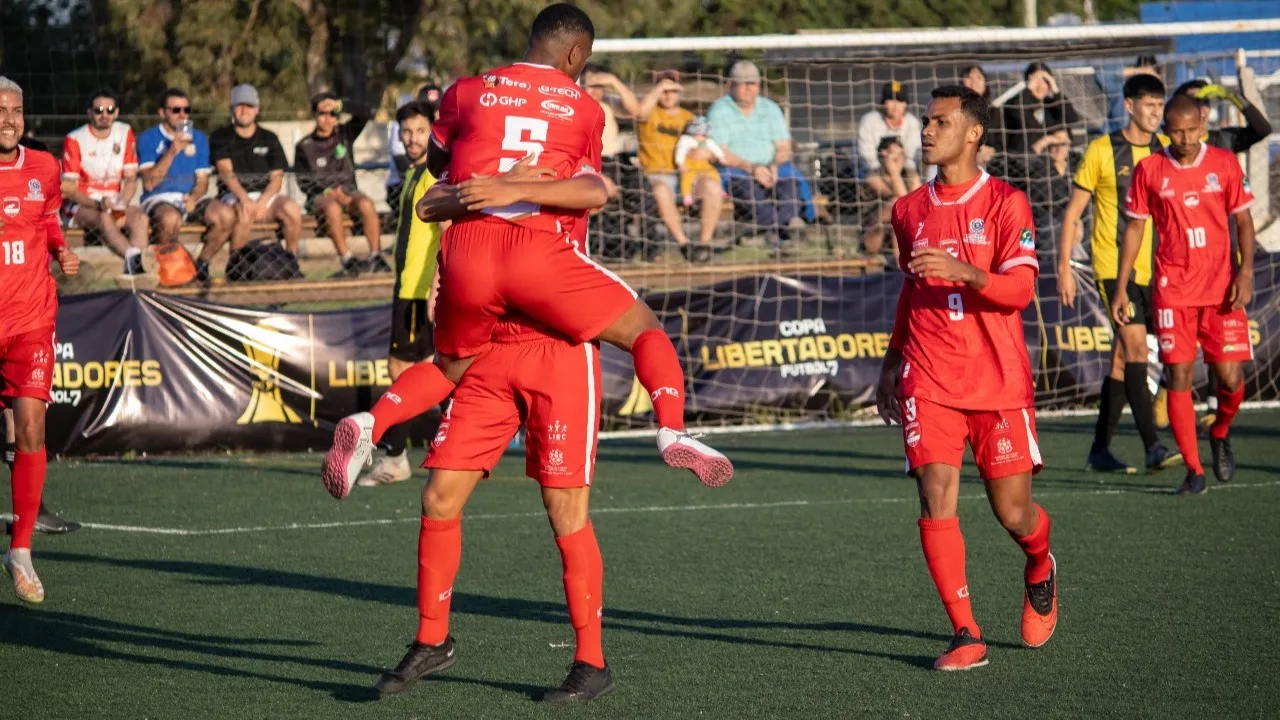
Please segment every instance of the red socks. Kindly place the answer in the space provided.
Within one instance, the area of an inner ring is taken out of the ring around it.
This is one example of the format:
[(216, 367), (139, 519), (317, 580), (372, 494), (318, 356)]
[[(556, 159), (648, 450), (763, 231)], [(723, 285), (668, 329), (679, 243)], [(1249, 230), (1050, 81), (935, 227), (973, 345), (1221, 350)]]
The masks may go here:
[(562, 556), (563, 581), (570, 619), (576, 635), (576, 650), (574, 659), (602, 669), (605, 665), (602, 647), (602, 607), (603, 563), (592, 525), (588, 522), (586, 526), (572, 534), (555, 539)]
[(1233, 392), (1226, 391), (1220, 384), (1217, 391), (1218, 407), (1215, 421), (1211, 427), (1211, 436), (1216, 439), (1223, 439), (1227, 437), (1230, 425), (1237, 413), (1244, 396), (1244, 385), (1242, 384)]
[(10, 548), (30, 548), (36, 520), (39, 510), (43, 486), (46, 478), (47, 456), (43, 446), (39, 450), (32, 452), (16, 451), (11, 480), (13, 511), (17, 518), (13, 525), (13, 535)]
[(420, 643), (431, 645), (439, 645), (447, 639), (449, 614), (453, 585), (461, 560), (462, 542), (460, 517), (449, 520), (433, 520), (422, 515), (419, 541), (418, 568), (418, 608), (420, 619), (416, 640)]
[(1039, 583), (1047, 580), (1052, 569), (1052, 565), (1049, 555), (1050, 521), (1048, 514), (1037, 504), (1033, 504), (1034, 508), (1039, 515), (1034, 530), (1028, 535), (1024, 537), (1014, 537), (1015, 542), (1021, 547), (1027, 558), (1024, 574), (1027, 583)]
[(1180, 391), (1168, 390), (1168, 412), (1171, 426), (1176, 443), (1183, 456), (1186, 467), (1197, 475), (1202, 475), (1204, 471), (1200, 461), (1198, 441), (1196, 434), (1196, 419), (1190, 390)]
[(920, 538), (928, 568), (953, 627), (953, 632), (958, 632), (962, 628), (968, 628), (973, 637), (980, 638), (980, 630), (972, 612), (965, 571), (965, 548), (963, 535), (960, 530), (958, 517), (942, 519), (919, 519)]
[(372, 441), (377, 444), (389, 428), (412, 419), (441, 403), (452, 393), (456, 385), (445, 376), (438, 366), (431, 362), (423, 362), (414, 365), (403, 372), (375, 404), (370, 411), (374, 418)]
[(633, 343), (631, 349), (636, 376), (640, 383), (650, 394), (658, 425), (675, 430), (684, 430), (685, 377), (679, 358), (670, 339), (662, 329), (650, 329), (640, 334)]

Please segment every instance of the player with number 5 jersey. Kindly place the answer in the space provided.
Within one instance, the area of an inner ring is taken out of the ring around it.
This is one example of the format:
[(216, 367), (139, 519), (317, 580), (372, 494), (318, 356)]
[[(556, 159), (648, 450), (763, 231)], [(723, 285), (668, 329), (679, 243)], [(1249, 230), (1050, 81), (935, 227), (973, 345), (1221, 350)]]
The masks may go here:
[(902, 424), (907, 471), (916, 478), (921, 510), (919, 533), (928, 568), (953, 628), (952, 642), (933, 666), (940, 670), (966, 670), (987, 664), (987, 648), (969, 602), (964, 541), (957, 516), (960, 473), (966, 442), (971, 447), (993, 511), (1026, 556), (1021, 624), (1023, 643), (1036, 648), (1048, 641), (1057, 623), (1056, 565), (1049, 551), (1050, 516), (1031, 499), (1032, 475), (1043, 467), (1035, 432), (1033, 384), (1021, 315), (1033, 297), (1038, 269), (1031, 209), (1024, 193), (980, 170), (976, 158), (989, 124), (989, 105), (976, 93), (958, 85), (935, 88), (923, 122), (922, 145), (925, 162), (938, 168), (936, 179), (896, 201), (891, 214), (904, 277), (894, 326), (877, 389), (877, 404), (884, 421)]
[[(1176, 492), (1196, 495), (1206, 491), (1204, 472), (1200, 462), (1191, 387), (1198, 345), (1217, 378), (1219, 410), (1211, 428), (1210, 441), (1215, 474), (1222, 483), (1233, 479), (1236, 467), (1228, 430), (1243, 398), (1244, 388), (1241, 362), (1252, 360), (1252, 346), (1245, 308), (1252, 297), (1255, 232), (1249, 209), (1254, 199), (1234, 154), (1202, 142), (1204, 123), (1197, 103), (1187, 95), (1178, 95), (1166, 105), (1164, 120), (1171, 143), (1165, 151), (1148, 157), (1137, 165), (1126, 200), (1126, 214), (1138, 220), (1152, 219), (1161, 240), (1155, 252), (1154, 287), (1157, 337), (1162, 361), (1170, 371), (1169, 412), (1171, 426), (1189, 473)], [(1112, 302), (1111, 313), (1120, 322), (1128, 319), (1128, 299), (1123, 290), (1140, 253), (1140, 223), (1131, 223), (1124, 236), (1118, 279), (1120, 290)], [(1240, 263), (1232, 263), (1230, 218), (1236, 221)]]
[(0, 77), (0, 399), (13, 408), (16, 431), (16, 449), (11, 475), (14, 520), (12, 541), (0, 567), (12, 578), (17, 596), (28, 603), (43, 602), (45, 591), (32, 563), (31, 543), (41, 499), (47, 464), (44, 431), (54, 367), (54, 335), (57, 307), (56, 285), (50, 271), (51, 256), (57, 260), (65, 273), (73, 276), (78, 270), (78, 257), (66, 246), (58, 220), (61, 204), (59, 163), (52, 155), (18, 145), (25, 128), (22, 88), (8, 78)]

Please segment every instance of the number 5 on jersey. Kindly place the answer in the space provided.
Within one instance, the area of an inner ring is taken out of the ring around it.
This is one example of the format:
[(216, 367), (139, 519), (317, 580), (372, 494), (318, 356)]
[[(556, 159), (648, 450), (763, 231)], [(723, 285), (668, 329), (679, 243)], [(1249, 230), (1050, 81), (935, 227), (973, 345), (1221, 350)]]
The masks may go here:
[(4, 265), (18, 265), (25, 264), (25, 243), (22, 241), (6, 241), (1, 244), (3, 245)]
[(501, 148), (504, 153), (518, 153), (517, 157), (502, 157), (499, 164), (499, 173), (509, 172), (515, 165), (526, 157), (532, 155), (534, 165), (545, 148), (543, 144), (547, 139), (549, 127), (548, 121), (536, 118), (509, 116), (505, 118), (504, 134)]

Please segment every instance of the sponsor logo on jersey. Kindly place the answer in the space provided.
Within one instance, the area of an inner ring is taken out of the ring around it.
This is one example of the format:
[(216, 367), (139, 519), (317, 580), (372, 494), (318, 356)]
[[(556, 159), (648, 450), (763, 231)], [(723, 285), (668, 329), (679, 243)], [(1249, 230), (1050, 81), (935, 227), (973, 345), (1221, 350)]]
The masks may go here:
[(1222, 191), (1217, 174), (1212, 172), (1211, 172), (1206, 175), (1206, 185), (1203, 192), (1209, 193), (1220, 192)]
[(545, 113), (558, 118), (567, 120), (574, 115), (574, 109), (569, 105), (549, 99), (541, 102), (540, 106)]
[(996, 424), (993, 429), (995, 433), (1006, 433), (1010, 431), (1010, 424), (1007, 418), (1002, 418), (999, 423)]
[(439, 426), (437, 432), (432, 441), (432, 446), (439, 448), (447, 439), (449, 424), (448, 422), (442, 422)]
[(14, 218), (18, 217), (21, 211), (21, 202), (19, 198), (15, 197), (5, 197), (3, 200), (3, 211), (4, 215), (10, 218)]
[(680, 395), (679, 390), (670, 386), (664, 386), (658, 388), (651, 393), (651, 400), (656, 401), (664, 395), (679, 399)]
[(1130, 167), (1126, 165), (1122, 165), (1117, 168), (1117, 176), (1122, 177), (1129, 176), (1131, 171)]
[(986, 245), (988, 242), (985, 232), (985, 220), (982, 218), (975, 218), (970, 221), (967, 233), (963, 241), (967, 244)]
[(563, 466), (564, 459), (562, 451), (558, 449), (552, 449), (548, 454), (548, 461), (551, 466)]
[(1198, 207), (1200, 203), (1199, 194), (1195, 191), (1188, 191), (1183, 193), (1183, 202), (1186, 207), (1191, 208)]
[(269, 148), (265, 146), (257, 146), (252, 149), (252, 153), (258, 156), (265, 156), (269, 153)]
[(996, 450), (1002, 455), (1007, 455), (1013, 452), (1013, 445), (1010, 439), (1006, 438), (1000, 438), (997, 443)]
[(487, 108), (498, 106), (505, 107), (520, 108), (528, 102), (525, 98), (515, 98), (508, 96), (489, 92), (481, 95), (479, 101), (481, 106)]
[(581, 98), (581, 92), (574, 88), (565, 86), (554, 86), (540, 85), (538, 88), (539, 93), (550, 96), (558, 96), (565, 97), (576, 100)]
[(1029, 228), (1023, 228), (1019, 237), (1019, 244), (1022, 250), (1034, 250), (1035, 246), (1034, 235), (1033, 231)]
[(25, 199), (29, 201), (41, 201), (45, 200), (42, 186), (39, 180), (33, 178), (28, 181), (28, 193)]
[(925, 226), (925, 222), (919, 222), (917, 228), (912, 245), (913, 250), (921, 249), (928, 246), (928, 237), (921, 237)]
[(1171, 352), (1175, 346), (1174, 335), (1161, 335), (1159, 338), (1159, 345), (1161, 350), (1165, 352)]
[(531, 86), (529, 83), (512, 79), (502, 76), (490, 74), (483, 77), (483, 80), (485, 88), (505, 87), (516, 88), (524, 90), (530, 90)]

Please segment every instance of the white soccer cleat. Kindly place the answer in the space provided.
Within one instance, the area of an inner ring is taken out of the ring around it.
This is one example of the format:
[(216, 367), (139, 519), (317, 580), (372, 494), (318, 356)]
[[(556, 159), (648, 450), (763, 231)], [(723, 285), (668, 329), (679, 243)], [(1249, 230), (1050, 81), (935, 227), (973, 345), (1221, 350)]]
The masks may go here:
[(42, 584), (37, 575), (31, 562), (30, 549), (9, 550), (4, 556), (2, 565), (5, 572), (13, 578), (15, 593), (19, 599), (29, 603), (36, 604), (43, 602), (45, 598), (45, 591)]
[(669, 467), (689, 469), (696, 475), (701, 483), (709, 487), (720, 487), (732, 479), (734, 471), (732, 464), (726, 456), (708, 446), (684, 431), (678, 431), (663, 427), (657, 432), (657, 445), (664, 461)]
[(360, 412), (342, 419), (335, 428), (333, 444), (325, 457), (322, 469), (322, 479), (327, 490), (337, 499), (344, 499), (349, 493), (361, 470), (372, 462), (373, 443), (371, 438), (375, 419), (369, 412)]
[(370, 472), (357, 480), (357, 485), (364, 487), (370, 487), (395, 483), (409, 479), (412, 475), (412, 470), (406, 451), (396, 456), (387, 455), (380, 459)]

